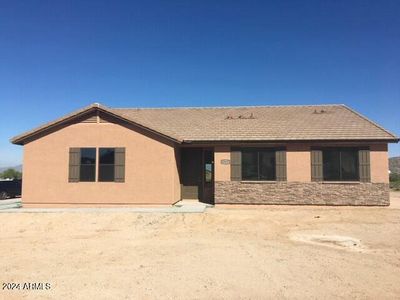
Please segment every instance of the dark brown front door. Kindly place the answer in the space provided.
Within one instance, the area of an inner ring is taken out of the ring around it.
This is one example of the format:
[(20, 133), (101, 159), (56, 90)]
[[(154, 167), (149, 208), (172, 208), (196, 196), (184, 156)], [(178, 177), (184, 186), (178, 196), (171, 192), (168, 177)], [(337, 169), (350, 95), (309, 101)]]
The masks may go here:
[(181, 186), (182, 184), (181, 193), (182, 199), (200, 199), (202, 192), (201, 186), (202, 186), (202, 148), (182, 148), (181, 155)]
[(212, 204), (214, 204), (214, 153), (213, 149), (204, 148), (181, 148), (181, 193), (182, 199), (197, 199), (202, 202)]

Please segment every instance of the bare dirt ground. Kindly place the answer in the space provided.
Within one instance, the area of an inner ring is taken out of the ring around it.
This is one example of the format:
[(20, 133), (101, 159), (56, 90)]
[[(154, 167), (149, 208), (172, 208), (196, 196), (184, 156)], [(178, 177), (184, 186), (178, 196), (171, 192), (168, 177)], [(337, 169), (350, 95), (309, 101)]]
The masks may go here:
[(42, 282), (51, 284), (50, 290), (0, 290), (0, 299), (202, 299), (319, 298), (395, 299), (400, 296), (400, 193), (394, 193), (392, 198), (393, 208), (365, 207), (337, 207), (277, 206), (221, 208), (208, 209), (205, 214), (159, 214), (103, 212), (89, 213), (44, 213), (0, 214), (0, 283)]

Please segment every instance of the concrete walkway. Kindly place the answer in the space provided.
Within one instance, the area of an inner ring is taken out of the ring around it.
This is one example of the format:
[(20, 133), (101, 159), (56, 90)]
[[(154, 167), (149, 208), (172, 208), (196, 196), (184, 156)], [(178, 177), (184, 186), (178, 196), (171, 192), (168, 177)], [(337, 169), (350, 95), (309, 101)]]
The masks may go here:
[(13, 199), (0, 200), (0, 211), (10, 209), (16, 209), (22, 207), (22, 205), (21, 198), (11, 198)]
[(186, 199), (182, 199), (174, 204), (174, 206), (180, 207), (183, 206), (203, 207), (214, 207), (214, 205), (209, 204), (201, 202), (198, 200)]
[(123, 212), (146, 213), (202, 213), (206, 210), (207, 206), (202, 203), (197, 204), (189, 203), (181, 203), (177, 205), (161, 207), (122, 207), (96, 208), (92, 207), (68, 208), (21, 208), (21, 199), (10, 199), (8, 200), (2, 200), (0, 203), (0, 213), (49, 213), (72, 212), (78, 213), (87, 212), (99, 213), (116, 212)]

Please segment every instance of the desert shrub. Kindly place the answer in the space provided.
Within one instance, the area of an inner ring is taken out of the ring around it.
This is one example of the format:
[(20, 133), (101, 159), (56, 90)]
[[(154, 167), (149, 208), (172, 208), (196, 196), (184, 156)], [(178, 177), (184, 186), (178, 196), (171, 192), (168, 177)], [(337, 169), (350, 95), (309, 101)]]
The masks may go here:
[(391, 182), (393, 182), (400, 181), (400, 174), (392, 173), (391, 173), (389, 177)]
[(400, 191), (400, 174), (399, 174), (394, 173), (390, 174), (390, 188), (397, 191)]
[(4, 171), (5, 172), (0, 173), (0, 178), (20, 179), (22, 178), (22, 173), (11, 168), (8, 169)]

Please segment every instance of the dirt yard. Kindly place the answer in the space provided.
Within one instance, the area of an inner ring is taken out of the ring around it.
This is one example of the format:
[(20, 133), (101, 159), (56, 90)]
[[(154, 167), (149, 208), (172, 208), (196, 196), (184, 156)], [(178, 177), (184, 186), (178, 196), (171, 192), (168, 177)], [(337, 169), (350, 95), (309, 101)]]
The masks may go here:
[[(92, 213), (44, 213), (0, 214), (0, 281), (2, 285), (0, 299), (195, 299), (320, 298), (394, 299), (400, 297), (400, 204), (400, 193), (393, 194), (393, 208), (341, 207), (275, 206), (208, 209), (205, 214), (159, 214), (100, 212)], [(51, 288), (40, 290), (22, 290), (23, 283), (49, 283)], [(20, 289), (3, 290), (5, 283), (20, 283)]]

